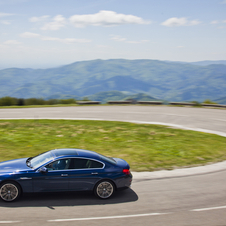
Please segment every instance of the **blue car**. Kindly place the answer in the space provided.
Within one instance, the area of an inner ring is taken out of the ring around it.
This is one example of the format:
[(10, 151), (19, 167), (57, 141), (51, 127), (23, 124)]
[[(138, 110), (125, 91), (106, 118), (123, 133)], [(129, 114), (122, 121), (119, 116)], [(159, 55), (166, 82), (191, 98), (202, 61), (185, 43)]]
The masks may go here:
[(77, 149), (56, 149), (41, 154), (34, 157), (18, 159), (2, 162), (0, 164), (0, 197), (3, 201), (10, 202), (19, 198), (22, 193), (50, 192), (77, 191), (93, 191), (96, 196), (102, 199), (106, 199), (111, 197), (115, 191), (130, 187), (132, 180), (132, 175), (130, 172), (130, 166), (125, 160), (118, 158), (113, 158), (107, 157), (92, 151)]

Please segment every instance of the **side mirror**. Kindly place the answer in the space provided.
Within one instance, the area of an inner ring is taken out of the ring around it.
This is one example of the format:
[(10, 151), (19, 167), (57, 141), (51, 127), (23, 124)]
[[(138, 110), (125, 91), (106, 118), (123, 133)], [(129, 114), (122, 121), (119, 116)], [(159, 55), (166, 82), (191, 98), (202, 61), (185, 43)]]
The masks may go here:
[(45, 167), (42, 167), (37, 171), (43, 174), (46, 174), (48, 171), (49, 170)]

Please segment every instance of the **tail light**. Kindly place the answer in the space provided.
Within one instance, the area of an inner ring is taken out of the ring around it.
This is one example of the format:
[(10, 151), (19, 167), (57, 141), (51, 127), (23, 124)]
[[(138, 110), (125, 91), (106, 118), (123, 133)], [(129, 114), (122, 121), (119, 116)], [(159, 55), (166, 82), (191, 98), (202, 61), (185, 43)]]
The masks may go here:
[(123, 171), (122, 172), (127, 175), (131, 174), (130, 173), (130, 170), (128, 169), (123, 169)]

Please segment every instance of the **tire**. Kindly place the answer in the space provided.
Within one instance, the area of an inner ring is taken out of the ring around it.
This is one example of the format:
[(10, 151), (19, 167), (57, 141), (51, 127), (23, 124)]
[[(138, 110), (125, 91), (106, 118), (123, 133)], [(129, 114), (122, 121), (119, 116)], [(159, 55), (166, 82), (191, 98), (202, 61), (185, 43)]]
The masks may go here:
[(3, 201), (7, 202), (11, 202), (14, 201), (20, 197), (21, 193), (21, 189), (19, 185), (16, 183), (11, 181), (9, 182), (5, 182), (0, 185), (0, 197)]
[(114, 194), (115, 190), (115, 186), (112, 181), (107, 180), (103, 180), (99, 182), (98, 182), (95, 187), (94, 189), (94, 193), (98, 198), (103, 199), (107, 199), (109, 198)]

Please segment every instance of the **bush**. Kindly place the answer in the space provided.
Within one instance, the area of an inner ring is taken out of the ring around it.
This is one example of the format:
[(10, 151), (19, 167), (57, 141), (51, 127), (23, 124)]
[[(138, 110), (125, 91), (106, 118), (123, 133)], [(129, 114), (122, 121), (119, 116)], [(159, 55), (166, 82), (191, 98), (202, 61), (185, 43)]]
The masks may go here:
[(70, 99), (63, 99), (57, 100), (59, 99), (53, 99), (45, 100), (41, 98), (30, 98), (26, 99), (20, 98), (15, 98), (7, 96), (5, 97), (0, 98), (0, 106), (10, 106), (15, 105), (19, 106), (30, 105), (48, 105), (65, 104), (76, 104), (76, 100), (72, 98)]
[(91, 101), (87, 98), (89, 97), (85, 97), (81, 100), (84, 101)]
[(202, 103), (205, 104), (217, 104), (217, 103), (212, 101), (208, 99), (207, 99)]
[(59, 100), (55, 99), (50, 99), (46, 101), (46, 104), (49, 105), (54, 105), (59, 104)]
[(200, 103), (197, 101), (191, 101), (191, 103), (195, 104), (193, 105), (198, 107), (202, 106), (201, 103)]
[(17, 105), (17, 98), (14, 98), (12, 97), (7, 96), (5, 97), (0, 98), (0, 106), (8, 106)]
[(25, 102), (23, 98), (19, 98), (18, 100), (17, 98), (17, 105), (20, 106), (26, 105), (25, 104)]
[(59, 104), (76, 104), (76, 100), (71, 98), (72, 99), (63, 99), (59, 100)]
[(46, 103), (46, 101), (44, 99), (40, 98), (41, 99), (34, 98), (30, 98), (25, 100), (25, 105), (45, 105)]

